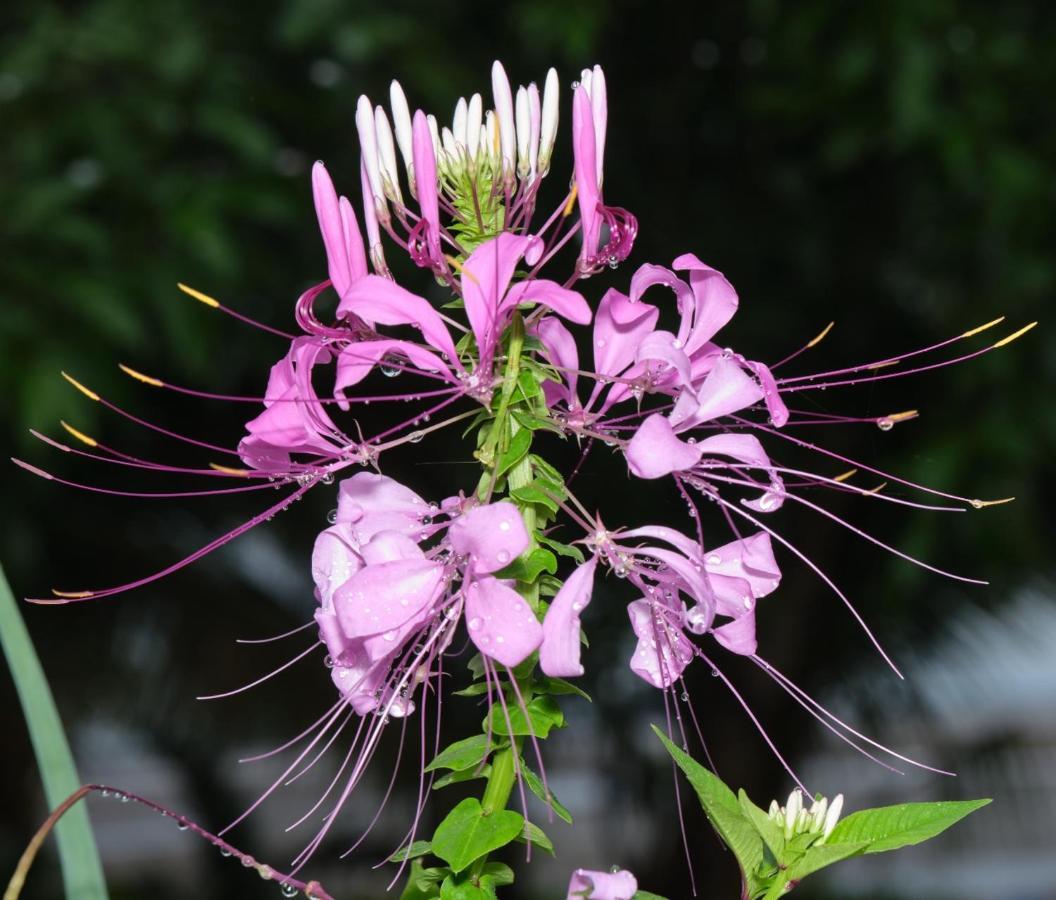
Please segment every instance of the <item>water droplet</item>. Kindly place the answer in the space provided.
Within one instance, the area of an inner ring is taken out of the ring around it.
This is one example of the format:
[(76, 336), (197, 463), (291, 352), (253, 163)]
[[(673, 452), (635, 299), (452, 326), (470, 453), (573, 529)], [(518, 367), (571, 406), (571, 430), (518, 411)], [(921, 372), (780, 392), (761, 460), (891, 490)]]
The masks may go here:
[(220, 849), (220, 855), (226, 858), (232, 856), (232, 851), (227, 848), (222, 846)]
[(712, 669), (711, 674), (712, 677), (719, 677), (719, 673), (717, 669)]
[(706, 561), (708, 565), (715, 566), (722, 564), (722, 558), (717, 554), (712, 554), (708, 556)]
[(386, 642), (394, 642), (397, 636), (397, 632), (395, 630), (384, 633), (383, 638)]
[(387, 377), (395, 377), (399, 375), (401, 371), (398, 357), (386, 355), (382, 359), (379, 367), (382, 374)]
[(467, 624), (469, 629), (472, 631), (480, 630), (479, 629), (482, 623), (480, 617), (474, 617), (469, 620)]
[(508, 551), (504, 550), (500, 550), (496, 555), (497, 561), (502, 564), (506, 564), (510, 560), (510, 555)]
[(496, 638), (496, 642), (500, 644), (504, 643), (505, 639), (503, 635), (498, 635)]
[(332, 472), (326, 471), (320, 479), (321, 483), (327, 485), (331, 485), (335, 482), (335, 477)]
[(290, 898), (297, 896), (298, 890), (295, 886), (288, 884), (283, 884), (281, 887), (281, 892), (283, 897)]
[(242, 865), (247, 868), (253, 867), (256, 863), (255, 859), (251, 856), (245, 856), (240, 859)]
[(338, 509), (333, 509), (328, 512), (327, 516), (327, 520), (330, 525), (336, 524), (338, 515)]
[(894, 421), (887, 417), (884, 417), (877, 419), (876, 424), (881, 431), (890, 431), (894, 425)]
[(335, 662), (332, 656), (328, 654), (324, 658), (324, 666), (327, 668), (332, 668), (335, 666)]
[(499, 530), (504, 532), (508, 532), (510, 530), (511, 526), (510, 522), (505, 520), (499, 523)]
[(182, 831), (186, 831), (189, 827), (187, 822), (183, 820), (177, 820), (177, 826), (178, 830)]
[(409, 443), (416, 444), (422, 441), (424, 437), (424, 432), (420, 431), (414, 431), (408, 435), (407, 439)]

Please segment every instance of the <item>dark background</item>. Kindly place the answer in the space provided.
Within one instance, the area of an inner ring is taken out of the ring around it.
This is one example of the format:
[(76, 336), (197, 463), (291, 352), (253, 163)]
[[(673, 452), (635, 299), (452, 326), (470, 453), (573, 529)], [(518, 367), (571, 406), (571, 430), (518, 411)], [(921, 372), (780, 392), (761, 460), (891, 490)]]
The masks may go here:
[[(589, 299), (625, 282), (636, 265), (692, 251), (727, 274), (741, 295), (741, 313), (721, 338), (754, 359), (777, 360), (835, 320), (836, 328), (797, 371), (834, 367), (933, 343), (1005, 314), (995, 339), (1036, 318), (1043, 325), (1020, 343), (965, 365), (871, 388), (831, 391), (808, 401), (828, 411), (874, 416), (919, 407), (923, 417), (886, 433), (865, 425), (813, 435), (879, 467), (966, 496), (1017, 497), (1015, 504), (954, 517), (837, 496), (822, 502), (909, 552), (993, 583), (972, 589), (908, 566), (802, 509), (787, 507), (773, 521), (847, 589), (890, 649), (921, 679), (906, 689), (881, 668), (838, 600), (784, 553), (785, 584), (760, 613), (761, 652), (813, 692), (850, 708), (873, 735), (974, 777), (901, 779), (877, 769), (848, 784), (848, 753), (822, 740), (820, 728), (748, 664), (725, 667), (787, 753), (814, 773), (813, 789), (847, 794), (850, 808), (909, 799), (997, 796), (998, 803), (930, 850), (907, 851), (902, 868), (871, 859), (825, 896), (918, 897), (922, 870), (954, 874), (985, 857), (994, 886), (969, 893), (942, 880), (926, 896), (1056, 898), (1056, 872), (1046, 873), (1056, 801), (1056, 684), (1050, 591), (1056, 342), (1043, 314), (1056, 278), (1052, 238), (1056, 5), (1024, 2), (763, 2), (675, 5), (536, 0), (488, 5), (271, 0), (255, 3), (90, 0), (80, 3), (13, 2), (0, 11), (0, 396), (6, 449), (66, 477), (132, 489), (158, 487), (33, 442), (28, 426), (59, 436), (59, 418), (111, 445), (181, 464), (209, 460), (93, 405), (59, 378), (60, 368), (134, 413), (231, 445), (256, 408), (188, 400), (128, 381), (115, 363), (209, 390), (259, 395), (282, 343), (223, 318), (174, 290), (183, 280), (266, 322), (292, 328), (292, 300), (326, 271), (310, 200), (309, 164), (324, 158), (342, 191), (359, 196), (353, 112), (359, 92), (385, 101), (389, 78), (399, 76), (412, 102), (447, 118), (457, 96), (487, 89), (490, 60), (501, 57), (514, 81), (540, 80), (553, 64), (566, 85), (595, 60), (607, 70), (610, 104), (605, 199), (637, 214), (642, 232), (628, 264), (583, 286)], [(130, 595), (58, 609), (23, 608), (87, 779), (103, 779), (157, 797), (216, 829), (237, 814), (265, 778), (234, 764), (239, 753), (282, 743), (333, 701), (325, 670), (307, 662), (240, 699), (197, 704), (193, 696), (244, 683), (287, 658), (284, 646), (234, 647), (233, 638), (276, 634), (304, 621), (312, 608), (307, 554), (333, 500), (322, 492), (196, 567)], [(677, 899), (689, 895), (670, 775), (646, 727), (663, 716), (660, 696), (627, 676), (628, 636), (620, 583), (605, 582), (588, 614), (587, 686), (596, 703), (568, 702), (573, 726), (547, 743), (554, 788), (579, 819), (576, 829), (547, 825), (560, 857), (520, 867), (512, 897), (555, 897), (573, 867), (629, 866), (644, 887)], [(257, 500), (133, 501), (75, 493), (10, 467), (3, 475), (7, 514), (0, 553), (17, 596), (119, 583), (161, 567), (262, 508)], [(92, 802), (114, 897), (277, 896), (278, 890), (140, 811)], [(763, 802), (789, 791), (788, 779), (722, 686), (699, 670), (689, 681), (719, 773)], [(14, 689), (1, 678), (0, 871), (8, 872), (45, 812)], [(371, 896), (379, 890), (368, 869), (400, 840), (414, 786), (411, 771), (369, 843), (349, 862), (335, 859), (371, 816), (388, 773), (383, 759), (376, 784), (309, 870), (339, 896)], [(579, 486), (614, 524), (685, 520), (679, 498), (636, 485), (601, 452)], [(388, 468), (436, 499), (471, 483), (467, 449), (453, 437), (389, 460)], [(236, 843), (279, 868), (299, 846), (281, 833), (319, 786), (299, 783), (236, 835)], [(734, 867), (689, 801), (686, 819), (701, 897), (734, 897)], [(934, 685), (966, 671), (980, 677), (980, 695), (955, 716), (936, 715)], [(550, 184), (556, 203), (568, 170), (568, 94)], [(444, 732), (455, 738), (476, 725), (471, 700), (449, 702)], [(45, 856), (24, 896), (55, 897), (58, 867)], [(1018, 705), (1020, 667), (1029, 655), (1034, 700)], [(457, 798), (450, 790), (436, 795), (427, 826)], [(987, 701), (1010, 714), (983, 720)], [(968, 666), (949, 664), (953, 640)]]

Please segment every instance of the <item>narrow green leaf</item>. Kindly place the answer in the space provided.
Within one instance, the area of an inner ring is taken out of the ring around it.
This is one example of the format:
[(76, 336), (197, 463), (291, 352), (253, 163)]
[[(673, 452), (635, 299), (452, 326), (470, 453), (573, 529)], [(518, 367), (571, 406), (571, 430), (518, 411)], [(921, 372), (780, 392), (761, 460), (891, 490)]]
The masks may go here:
[(521, 767), (522, 773), (531, 792), (546, 804), (551, 807), (556, 815), (568, 824), (573, 824), (573, 819), (568, 810), (560, 803), (551, 791), (547, 798), (547, 791), (540, 776), (525, 765), (522, 759)]
[(633, 896), (631, 900), (666, 900), (668, 899), (650, 892), (638, 890)]
[(537, 679), (537, 688), (540, 692), (555, 695), (574, 695), (580, 697), (588, 702), (592, 702), (590, 695), (573, 683), (561, 678), (542, 676)]
[(585, 559), (583, 552), (576, 546), (563, 543), (543, 535), (537, 535), (536, 538), (539, 543), (548, 547), (560, 556), (570, 558), (579, 563), (583, 563)]
[(432, 838), (432, 852), (449, 864), (455, 873), (461, 872), (477, 859), (517, 838), (522, 832), (525, 820), (521, 814), (508, 810), (497, 810), (485, 816), (478, 798), (466, 798), (453, 809), (438, 826)]
[(936, 836), (974, 811), (990, 803), (990, 798), (971, 801), (950, 801), (909, 803), (854, 812), (838, 823), (829, 837), (827, 844), (868, 842), (867, 853), (883, 852), (922, 842)]
[(551, 486), (547, 483), (548, 493), (541, 488), (539, 482), (536, 481), (510, 491), (513, 498), (523, 504), (533, 504), (541, 506), (553, 513), (557, 513), (558, 507), (557, 501), (551, 495), (560, 496), (555, 491), (549, 490)]
[(556, 856), (552, 842), (542, 829), (530, 822), (525, 821), (524, 827), (521, 833), (517, 839), (522, 842), (529, 842), (541, 848), (552, 856)]
[[(15, 600), (0, 567), (0, 639), (22, 707), (48, 804), (52, 810), (82, 785), (44, 672)], [(106, 900), (108, 893), (86, 806), (79, 804), (68, 811), (57, 824), (55, 830), (66, 896), (94, 900)]]
[(508, 578), (527, 583), (533, 583), (543, 571), (552, 574), (556, 573), (558, 566), (557, 560), (553, 553), (546, 549), (537, 547), (521, 555), (507, 566), (494, 574), (496, 578), (504, 579)]
[(408, 847), (401, 848), (389, 858), (391, 862), (401, 862), (405, 860), (417, 858), (423, 856), (431, 851), (431, 844), (427, 841), (419, 841), (413, 843)]
[(506, 473), (526, 456), (531, 445), (533, 436), (531, 430), (521, 429), (514, 434), (506, 451), (500, 457), (496, 469), (496, 474), (500, 476)]
[(746, 880), (753, 875), (764, 861), (763, 841), (751, 822), (742, 811), (737, 799), (730, 789), (716, 776), (675, 745), (655, 724), (653, 729), (675, 761), (685, 774), (697, 793), (707, 817), (737, 859)]
[(453, 692), (454, 696), (463, 696), (468, 697), (479, 696), (487, 693), (487, 684), (484, 682), (477, 681), (464, 688)]
[(489, 744), (487, 734), (479, 734), (453, 743), (440, 752), (433, 761), (426, 766), (424, 771), (432, 771), (442, 768), (457, 771), (461, 771), (475, 767), (483, 760), (489, 751), (494, 748), (494, 744)]
[(438, 790), (453, 784), (489, 777), (491, 772), (491, 765), (486, 765), (480, 768), (471, 768), (461, 771), (452, 771), (437, 779), (433, 784), (432, 789)]

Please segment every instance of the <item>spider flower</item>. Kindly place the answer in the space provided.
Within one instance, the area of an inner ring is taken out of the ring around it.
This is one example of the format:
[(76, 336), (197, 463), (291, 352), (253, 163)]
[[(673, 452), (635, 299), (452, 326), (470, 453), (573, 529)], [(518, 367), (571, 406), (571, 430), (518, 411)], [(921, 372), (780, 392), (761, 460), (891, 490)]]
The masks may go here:
[(568, 887), (567, 900), (631, 900), (637, 892), (637, 880), (631, 872), (618, 869), (608, 872), (581, 869), (577, 869), (573, 874)]

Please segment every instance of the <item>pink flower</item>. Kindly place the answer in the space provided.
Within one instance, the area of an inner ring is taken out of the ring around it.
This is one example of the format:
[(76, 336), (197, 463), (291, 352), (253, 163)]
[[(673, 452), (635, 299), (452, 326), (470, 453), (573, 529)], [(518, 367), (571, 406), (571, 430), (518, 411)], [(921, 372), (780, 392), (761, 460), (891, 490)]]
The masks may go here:
[(637, 881), (633, 874), (626, 870), (619, 870), (611, 872), (578, 869), (573, 874), (568, 887), (567, 900), (620, 900), (631, 900), (638, 890)]

